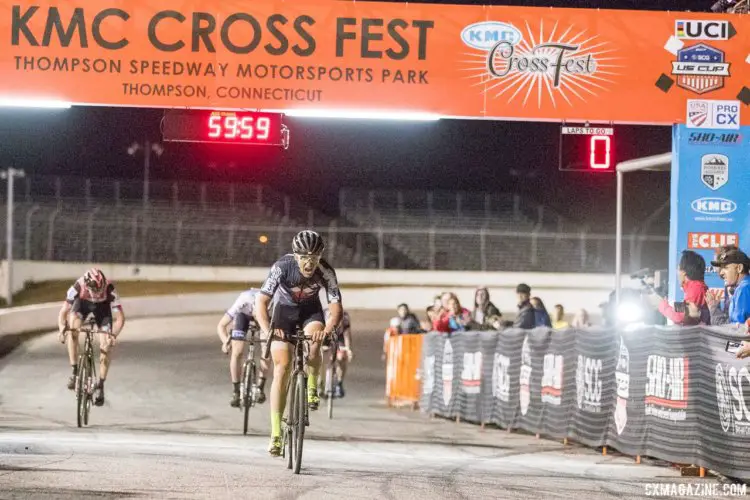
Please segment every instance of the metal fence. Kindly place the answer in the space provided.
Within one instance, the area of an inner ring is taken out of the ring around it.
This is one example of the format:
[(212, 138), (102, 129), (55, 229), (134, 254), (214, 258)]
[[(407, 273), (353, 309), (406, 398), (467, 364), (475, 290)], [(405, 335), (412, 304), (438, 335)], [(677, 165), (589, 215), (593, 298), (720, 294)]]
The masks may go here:
[[(339, 268), (417, 269), (482, 271), (611, 272), (614, 267), (615, 235), (550, 230), (519, 212), (514, 217), (514, 204), (490, 204), (498, 210), (489, 218), (472, 218), (469, 210), (459, 218), (442, 217), (442, 225), (425, 226), (419, 216), (412, 219), (362, 218), (349, 213), (339, 218), (328, 217), (262, 186), (176, 183), (153, 184), (148, 207), (139, 201), (138, 183), (95, 179), (41, 179), (31, 177), (19, 182), (14, 220), (14, 255), (16, 259), (159, 264), (265, 266), (289, 250), (292, 236), (304, 227), (321, 231), (327, 243), (327, 258)], [(635, 270), (647, 262), (649, 267), (664, 268), (667, 264), (668, 237), (639, 237), (625, 235), (624, 270)], [(2, 231), (8, 220), (2, 203)], [(1, 255), (7, 255), (4, 240)]]

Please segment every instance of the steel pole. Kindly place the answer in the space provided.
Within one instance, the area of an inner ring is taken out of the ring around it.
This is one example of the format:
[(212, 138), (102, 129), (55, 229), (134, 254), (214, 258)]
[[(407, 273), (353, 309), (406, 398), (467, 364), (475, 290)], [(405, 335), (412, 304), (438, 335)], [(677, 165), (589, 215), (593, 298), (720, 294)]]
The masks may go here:
[(617, 187), (616, 210), (616, 239), (615, 290), (616, 306), (619, 306), (620, 302), (621, 279), (622, 269), (622, 240), (623, 194), (623, 173), (619, 171), (617, 173)]

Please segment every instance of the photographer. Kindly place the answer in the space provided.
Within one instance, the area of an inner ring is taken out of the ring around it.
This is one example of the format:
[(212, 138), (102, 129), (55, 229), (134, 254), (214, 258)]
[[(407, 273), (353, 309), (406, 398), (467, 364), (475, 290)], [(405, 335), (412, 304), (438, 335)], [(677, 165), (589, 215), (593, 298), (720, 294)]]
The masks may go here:
[(677, 302), (673, 308), (666, 298), (662, 298), (653, 291), (649, 297), (651, 302), (663, 316), (680, 326), (691, 326), (700, 324), (707, 325), (711, 323), (709, 309), (705, 299), (708, 288), (704, 280), (706, 263), (704, 259), (694, 251), (683, 251), (678, 265), (677, 274), (679, 282), (684, 293), (684, 307), (680, 307)]

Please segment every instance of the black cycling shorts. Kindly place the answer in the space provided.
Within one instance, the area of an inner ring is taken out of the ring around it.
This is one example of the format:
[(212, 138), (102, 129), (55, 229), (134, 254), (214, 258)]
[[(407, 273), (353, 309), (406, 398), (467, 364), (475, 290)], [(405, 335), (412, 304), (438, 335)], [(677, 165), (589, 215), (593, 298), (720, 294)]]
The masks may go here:
[(106, 332), (111, 331), (112, 323), (112, 310), (109, 302), (100, 302), (96, 303), (80, 299), (76, 299), (73, 303), (71, 309), (80, 319), (85, 321), (91, 313), (93, 314), (95, 322), (98, 328)]
[(247, 334), (250, 328), (257, 330), (258, 328), (254, 318), (244, 313), (237, 313), (234, 319), (233, 328), (231, 332), (231, 340), (246, 341), (247, 339)]
[(271, 325), (272, 329), (280, 329), (289, 334), (294, 334), (298, 326), (302, 328), (306, 327), (311, 322), (318, 322), (325, 324), (323, 309), (319, 300), (315, 300), (307, 303), (303, 303), (297, 306), (293, 306), (278, 304), (274, 306), (271, 321)]

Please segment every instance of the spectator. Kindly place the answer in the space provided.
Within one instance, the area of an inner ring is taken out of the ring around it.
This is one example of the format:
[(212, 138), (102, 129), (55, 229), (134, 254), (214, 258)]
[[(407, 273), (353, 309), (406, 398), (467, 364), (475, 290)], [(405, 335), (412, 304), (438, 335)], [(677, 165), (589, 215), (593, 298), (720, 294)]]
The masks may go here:
[(729, 302), (728, 314), (730, 323), (745, 323), (750, 317), (750, 280), (748, 277), (748, 270), (750, 267), (750, 260), (746, 254), (737, 248), (733, 248), (721, 253), (718, 257), (716, 261), (712, 261), (711, 265), (719, 268), (719, 274), (724, 281), (727, 287), (734, 287), (734, 291)]
[(397, 320), (397, 327), (400, 334), (419, 333), (423, 333), (418, 319), (414, 314), (410, 312), (407, 304), (403, 303), (397, 307), (398, 317), (393, 319)]
[(438, 316), (435, 310), (435, 306), (431, 305), (426, 308), (426, 315), (427, 319), (420, 322), (420, 326), (423, 331), (428, 332), (433, 330), (433, 322)]
[(662, 315), (678, 325), (689, 326), (701, 324), (706, 325), (711, 324), (710, 312), (705, 299), (708, 288), (704, 280), (706, 264), (704, 258), (695, 252), (687, 250), (682, 252), (681, 258), (678, 264), (677, 274), (679, 282), (684, 292), (684, 311), (676, 311), (669, 303), (667, 299), (652, 293), (650, 299)]
[(570, 327), (570, 325), (565, 319), (565, 312), (563, 306), (560, 304), (556, 304), (554, 307), (554, 320), (552, 323), (553, 328), (558, 329), (565, 329)]
[(479, 330), (487, 330), (492, 329), (497, 319), (503, 317), (498, 309), (490, 300), (489, 292), (487, 288), (482, 287), (477, 289), (475, 293), (475, 298), (474, 309), (471, 318)]
[(591, 324), (588, 312), (583, 308), (578, 310), (572, 321), (571, 326), (574, 328), (586, 328), (591, 326)]
[(550, 317), (543, 303), (539, 297), (534, 297), (529, 300), (534, 310), (535, 318), (535, 323), (537, 327), (545, 326), (550, 327), (552, 326)]
[(536, 324), (534, 309), (530, 302), (531, 288), (527, 285), (522, 283), (517, 286), (516, 291), (518, 299), (518, 313), (513, 324), (513, 328), (530, 329), (535, 328)]
[[(711, 320), (711, 325), (724, 325), (730, 323), (728, 312), (731, 295), (734, 292), (735, 286), (729, 287), (725, 285), (723, 291), (715, 291), (709, 290), (706, 295), (706, 302), (709, 308)], [(715, 254), (715, 259), (717, 259), (722, 252), (738, 248), (733, 245), (726, 245), (716, 249)]]
[(468, 309), (462, 307), (458, 298), (451, 293), (452, 297), (448, 300), (448, 307), (433, 324), (434, 328), (440, 332), (445, 332), (464, 331), (468, 330), (471, 324), (471, 315)]

